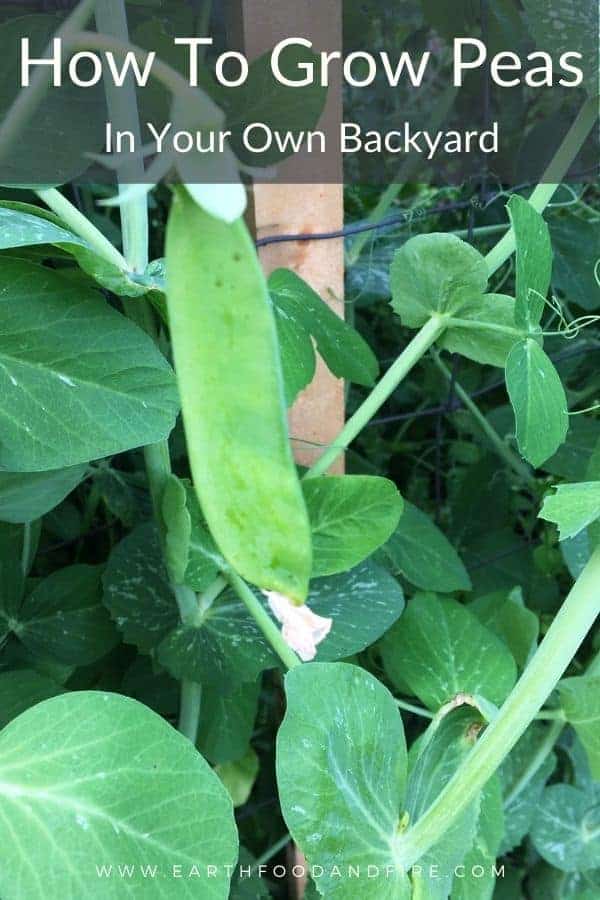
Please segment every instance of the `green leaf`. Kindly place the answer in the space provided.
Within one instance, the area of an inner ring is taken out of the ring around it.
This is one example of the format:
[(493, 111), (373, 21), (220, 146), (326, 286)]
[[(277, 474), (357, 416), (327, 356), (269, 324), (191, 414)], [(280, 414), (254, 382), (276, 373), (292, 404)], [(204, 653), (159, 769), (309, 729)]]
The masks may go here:
[[(10, 201), (0, 201), (0, 250), (36, 246), (42, 247), (51, 245), (71, 255), (83, 270), (103, 287), (121, 296), (140, 297), (147, 293), (151, 286), (136, 282), (123, 270), (100, 255), (83, 239), (69, 230), (60, 219), (52, 213), (29, 204)], [(49, 250), (47, 255), (55, 255)]]
[(559, 869), (566, 872), (591, 869), (600, 867), (600, 832), (598, 820), (598, 797), (594, 791), (590, 796), (580, 789), (567, 784), (555, 784), (544, 790), (531, 830), (531, 840), (538, 853), (549, 863)]
[(63, 687), (52, 679), (32, 669), (17, 669), (0, 674), (0, 729), (4, 728), (8, 723), (23, 712), (41, 701), (65, 692)]
[[(318, 352), (334, 375), (365, 386), (373, 385), (378, 373), (377, 359), (362, 337), (327, 305), (307, 283), (292, 271), (287, 269), (277, 269), (269, 276), (268, 285), (275, 312), (279, 334), (284, 336), (283, 348), (287, 351), (287, 357), (282, 355), (284, 374), (289, 371), (288, 382), (296, 376), (298, 384), (303, 381), (298, 390), (306, 387), (314, 375), (315, 365), (311, 337), (315, 342)], [(299, 363), (302, 377), (293, 375), (293, 367)], [(312, 365), (308, 364), (308, 347), (312, 355)], [(309, 381), (304, 380), (310, 372)], [(295, 399), (293, 394), (287, 401)]]
[(74, 565), (58, 570), (38, 583), (33, 590), (23, 601), (18, 612), (11, 623), (12, 630), (29, 651), (67, 665), (88, 665), (104, 656), (118, 641), (118, 635), (101, 601), (101, 568), (96, 566)]
[[(455, 877), (450, 900), (490, 900), (494, 894), (495, 880), (493, 869), (504, 832), (504, 820), (501, 784), (498, 777), (494, 776), (487, 784), (481, 793), (480, 811), (473, 845), (462, 861), (464, 866), (463, 875)], [(484, 872), (484, 878), (477, 876), (480, 871)]]
[(87, 468), (84, 464), (65, 469), (36, 473), (0, 472), (0, 520), (15, 523), (29, 523), (41, 517), (58, 505), (78, 486), (85, 477)]
[(531, 332), (539, 326), (544, 309), (544, 303), (550, 284), (553, 257), (548, 227), (541, 214), (524, 198), (519, 195), (512, 195), (508, 203), (507, 207), (516, 242), (516, 296), (515, 321), (518, 327)]
[(225, 786), (232, 800), (234, 807), (240, 807), (247, 803), (258, 774), (260, 765), (258, 757), (255, 751), (249, 746), (245, 755), (241, 758), (217, 765), (214, 770)]
[(539, 50), (549, 53), (556, 59), (576, 48), (581, 55), (578, 65), (583, 67), (585, 82), (591, 97), (595, 97), (598, 93), (597, 43), (598, 39), (598, 10), (595, 0), (580, 0), (576, 3), (564, 3), (555, 8), (542, 0), (524, 0), (523, 5), (525, 11), (527, 24)]
[(309, 516), (312, 534), (313, 556), (313, 576), (334, 574), (352, 567), (370, 555), (388, 539), (398, 524), (403, 511), (403, 501), (393, 482), (376, 476), (323, 476), (305, 480), (302, 485)]
[(566, 396), (559, 376), (550, 360), (535, 340), (529, 338), (516, 344), (508, 356), (506, 367), (506, 384), (515, 415), (517, 443), (522, 456), (537, 468), (551, 457), (565, 440), (569, 425)]
[(596, 310), (600, 305), (600, 287), (595, 276), (595, 269), (600, 253), (598, 230), (594, 222), (585, 220), (567, 212), (559, 217), (553, 217), (550, 222), (550, 229), (554, 253), (553, 287), (563, 296), (569, 305), (575, 304), (587, 311)]
[(412, 237), (395, 253), (390, 272), (390, 279), (392, 296), (391, 305), (406, 327), (419, 328), (435, 313), (457, 314), (467, 302), (477, 299), (485, 292), (488, 279), (486, 263), (481, 254), (470, 245), (451, 234), (435, 233)]
[(250, 235), (241, 220), (229, 225), (206, 214), (181, 190), (175, 194), (167, 231), (167, 289), (170, 327), (194, 485), (211, 532), (222, 554), (242, 577), (264, 589), (276, 590), (301, 603), (306, 598), (311, 567), (311, 550), (308, 518), (289, 444), (281, 370), (274, 319), (266, 284)]
[(404, 608), (404, 597), (400, 584), (385, 570), (370, 560), (366, 560), (347, 572), (312, 580), (308, 602), (312, 610), (320, 616), (333, 619), (334, 624), (328, 636), (318, 647), (316, 660), (321, 661), (332, 661), (349, 657), (371, 645), (388, 630), (401, 614)]
[(539, 634), (539, 617), (524, 605), (521, 588), (516, 588), (508, 593), (498, 592), (477, 598), (467, 608), (476, 615), (480, 622), (502, 639), (510, 650), (520, 670), (524, 669), (536, 647)]
[(227, 571), (230, 567), (219, 551), (209, 531), (199, 505), (198, 500), (191, 484), (184, 481), (187, 497), (187, 509), (190, 516), (191, 526), (189, 549), (189, 556), (183, 582), (198, 592), (204, 591), (211, 583), (220, 571)]
[(192, 528), (190, 514), (187, 508), (187, 497), (185, 485), (175, 475), (170, 475), (165, 482), (162, 497), (161, 511), (165, 530), (165, 561), (172, 583), (183, 585), (189, 558), (191, 533)]
[(213, 764), (221, 764), (240, 759), (246, 751), (253, 733), (260, 691), (260, 682), (250, 682), (240, 685), (232, 694), (224, 694), (218, 685), (215, 689), (205, 684), (202, 693), (202, 710), (197, 745), (201, 753)]
[(150, 338), (131, 322), (108, 306), (95, 291), (84, 291), (54, 271), (19, 261), (5, 260), (0, 271), (0, 380), (2, 436), (0, 466), (16, 472), (54, 469), (113, 454), (164, 439), (172, 429), (178, 407), (176, 388), (170, 367)]
[(501, 705), (516, 681), (516, 665), (508, 648), (465, 607), (453, 600), (439, 598), (432, 594), (417, 594), (408, 604), (404, 613), (382, 641), (381, 649), (385, 670), (393, 682), (398, 677), (401, 683), (406, 683), (412, 691), (428, 708), (435, 711), (460, 693), (483, 696), (488, 702)]
[(600, 422), (583, 416), (578, 416), (571, 419), (569, 428), (565, 442), (551, 458), (543, 466), (544, 471), (556, 476), (572, 481), (597, 480), (596, 474), (591, 474), (588, 470), (595, 449), (600, 438)]
[(427, 515), (405, 500), (403, 514), (395, 532), (381, 550), (377, 557), (396, 575), (401, 575), (418, 588), (444, 593), (448, 593), (459, 590), (469, 590), (471, 586), (470, 578), (459, 556), (447, 539)]
[(515, 342), (521, 335), (515, 327), (515, 302), (513, 298), (500, 294), (486, 294), (466, 302), (461, 308), (459, 321), (451, 321), (437, 344), (452, 353), (458, 353), (481, 364), (487, 364), (503, 368), (509, 353)]
[[(415, 825), (455, 773), (457, 769), (472, 749), (481, 724), (472, 708), (463, 707), (451, 712), (438, 721), (434, 721), (412, 747), (409, 756), (409, 774), (406, 805), (410, 825)], [(412, 873), (413, 889), (417, 895), (430, 900), (447, 898), (452, 884), (452, 874), (473, 843), (479, 815), (480, 798), (478, 795), (450, 826), (444, 835), (419, 861), (422, 871)]]
[[(109, 693), (83, 692), (68, 694), (45, 701), (13, 720), (0, 734), (0, 780), (3, 799), (0, 821), (0, 893), (5, 900), (45, 900), (56, 897), (71, 900), (117, 896), (124, 888), (115, 867), (124, 860), (135, 869), (126, 891), (137, 890), (149, 897), (166, 898), (173, 894), (173, 865), (181, 865), (186, 874), (193, 865), (205, 872), (208, 864), (217, 866), (215, 877), (202, 882), (205, 900), (226, 900), (230, 889), (226, 868), (235, 864), (238, 846), (231, 802), (223, 786), (190, 742), (149, 709), (131, 699)], [(140, 866), (157, 865), (156, 879), (144, 878)], [(96, 877), (96, 866), (113, 866), (108, 878)], [(181, 896), (192, 897), (195, 889), (187, 878)]]
[(179, 622), (178, 610), (173, 590), (168, 580), (157, 530), (153, 524), (146, 523), (137, 527), (114, 548), (108, 560), (103, 576), (104, 602), (126, 642), (134, 644), (143, 652), (150, 652)]
[(568, 722), (572, 725), (586, 751), (592, 775), (596, 780), (600, 781), (600, 677), (586, 675), (563, 679), (558, 686), (560, 701)]
[(505, 834), (499, 851), (503, 854), (510, 852), (519, 845), (530, 829), (546, 783), (552, 774), (556, 764), (556, 758), (552, 752), (546, 752), (546, 738), (547, 726), (535, 724), (529, 727), (502, 764), (500, 772), (504, 796)]
[[(277, 778), (282, 812), (291, 834), (311, 865), (323, 866), (325, 872), (319, 880), (319, 889), (326, 897), (353, 900), (407, 900), (411, 895), (408, 879), (401, 871), (394, 853), (406, 780), (406, 747), (401, 720), (392, 696), (373, 676), (356, 667), (344, 664), (313, 663), (293, 669), (286, 676), (287, 711), (277, 737)], [(348, 865), (359, 866), (393, 867), (390, 876), (369, 879), (348, 877)], [(330, 874), (333, 866), (339, 867), (341, 877)]]
[(574, 537), (590, 524), (600, 517), (600, 481), (569, 484), (562, 484), (555, 487), (555, 494), (546, 494), (539, 517), (547, 521), (553, 522), (558, 526), (561, 541)]

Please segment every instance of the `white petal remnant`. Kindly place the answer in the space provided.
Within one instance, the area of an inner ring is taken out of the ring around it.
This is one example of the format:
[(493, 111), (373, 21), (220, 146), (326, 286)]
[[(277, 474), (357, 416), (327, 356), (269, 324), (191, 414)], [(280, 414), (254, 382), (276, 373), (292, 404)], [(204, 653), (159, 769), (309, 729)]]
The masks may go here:
[(281, 632), (284, 640), (298, 655), (302, 661), (309, 661), (315, 658), (317, 650), (317, 645), (323, 641), (330, 632), (333, 622), (332, 618), (325, 618), (317, 615), (306, 605), (296, 606), (283, 594), (273, 591), (263, 591), (267, 598), (270, 609), (282, 626)]

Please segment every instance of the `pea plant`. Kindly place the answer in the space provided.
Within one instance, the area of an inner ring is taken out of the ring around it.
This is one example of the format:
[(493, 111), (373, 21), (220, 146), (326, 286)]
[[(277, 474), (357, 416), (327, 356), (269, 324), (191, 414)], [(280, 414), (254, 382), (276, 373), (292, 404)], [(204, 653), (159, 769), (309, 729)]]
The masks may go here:
[[(594, 899), (600, 890), (600, 658), (592, 628), (600, 608), (600, 426), (593, 398), (599, 387), (591, 358), (600, 303), (597, 192), (560, 186), (596, 121), (597, 102), (585, 102), (539, 187), (506, 195), (498, 222), (456, 233), (455, 225), (386, 239), (382, 264), (362, 241), (348, 248), (348, 287), (356, 301), (358, 330), (341, 318), (293, 271), (279, 268), (266, 281), (244, 216), (245, 188), (187, 183), (180, 172), (151, 196), (128, 173), (114, 205), (98, 213), (99, 190), (48, 187), (0, 199), (0, 894), (4, 900), (130, 896), (228, 898), (284, 896), (292, 883), (307, 897), (481, 900), (509, 897)], [(346, 426), (308, 470), (294, 464), (286, 412), (314, 377), (317, 352), (332, 373), (352, 385)], [(129, 45), (120, 2), (95, 14), (107, 37), (81, 32), (94, 4), (80, 4), (64, 33), (77, 45)], [(449, 470), (443, 490), (425, 461), (428, 405), (446, 399), (433, 413), (453, 426), (453, 441), (435, 440)], [(177, 100), (178, 75), (164, 64), (159, 75)], [(346, 450), (348, 474), (329, 474)], [(377, 419), (385, 403), (404, 412)], [(381, 266), (375, 292), (368, 285), (375, 266)], [(220, 115), (207, 97), (202, 109)]]

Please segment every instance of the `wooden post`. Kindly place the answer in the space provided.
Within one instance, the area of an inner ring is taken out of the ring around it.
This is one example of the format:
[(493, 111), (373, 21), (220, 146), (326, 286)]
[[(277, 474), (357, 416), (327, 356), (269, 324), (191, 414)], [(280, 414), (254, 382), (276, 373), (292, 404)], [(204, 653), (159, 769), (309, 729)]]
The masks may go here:
[[(343, 224), (343, 176), (340, 164), (338, 184), (309, 183), (319, 175), (319, 155), (304, 158), (303, 184), (257, 184), (254, 189), (254, 217), (257, 237), (278, 234), (306, 234), (339, 230)], [(342, 49), (341, 0), (281, 0), (243, 0), (243, 34), (245, 50), (250, 59), (271, 50), (278, 41), (290, 37), (306, 37), (313, 41), (316, 51)], [(322, 361), (318, 360), (317, 372), (311, 385), (298, 399), (290, 415), (290, 430), (297, 460), (306, 465), (314, 461), (322, 446), (332, 441), (344, 424), (344, 384), (331, 375)], [(267, 246), (261, 250), (261, 258), (267, 274), (279, 267), (290, 268), (307, 281), (340, 316), (344, 314), (343, 301), (344, 271), (343, 240), (282, 243)], [(319, 128), (341, 122), (341, 83), (330, 85), (327, 104)], [(298, 164), (295, 160), (293, 176), (297, 177)]]

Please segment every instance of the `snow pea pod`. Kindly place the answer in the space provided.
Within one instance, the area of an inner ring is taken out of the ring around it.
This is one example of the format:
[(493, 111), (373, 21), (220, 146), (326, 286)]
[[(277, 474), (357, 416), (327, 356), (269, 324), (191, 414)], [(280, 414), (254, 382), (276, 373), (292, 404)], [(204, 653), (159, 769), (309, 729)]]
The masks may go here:
[(306, 597), (311, 566), (311, 541), (308, 517), (289, 444), (282, 377), (274, 318), (265, 280), (252, 240), (242, 219), (230, 224), (216, 219), (197, 206), (184, 189), (176, 189), (167, 229), (167, 300), (170, 328), (190, 464), (196, 492), (210, 529), (224, 557), (239, 574), (260, 588), (278, 591), (301, 603)]

